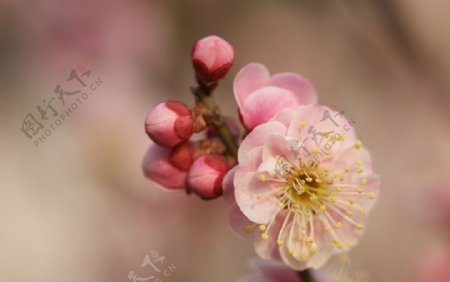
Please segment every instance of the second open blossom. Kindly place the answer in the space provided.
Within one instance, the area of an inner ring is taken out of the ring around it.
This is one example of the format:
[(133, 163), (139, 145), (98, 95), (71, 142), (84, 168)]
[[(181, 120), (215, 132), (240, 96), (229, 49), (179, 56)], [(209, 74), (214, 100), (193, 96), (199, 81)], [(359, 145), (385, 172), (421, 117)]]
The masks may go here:
[(233, 190), (236, 203), (239, 209), (234, 208), (231, 222), (234, 227), (255, 235), (255, 249), (262, 258), (281, 260), (294, 269), (319, 268), (334, 254), (353, 247), (359, 240), (364, 230), (367, 213), (372, 207), (378, 195), (380, 187), (380, 178), (373, 173), (370, 155), (361, 142), (356, 139), (354, 130), (342, 115), (324, 106), (316, 105), (293, 108), (282, 111), (269, 121), (258, 126), (248, 135), (240, 146), (238, 158), (239, 164), (225, 179), (224, 188)]

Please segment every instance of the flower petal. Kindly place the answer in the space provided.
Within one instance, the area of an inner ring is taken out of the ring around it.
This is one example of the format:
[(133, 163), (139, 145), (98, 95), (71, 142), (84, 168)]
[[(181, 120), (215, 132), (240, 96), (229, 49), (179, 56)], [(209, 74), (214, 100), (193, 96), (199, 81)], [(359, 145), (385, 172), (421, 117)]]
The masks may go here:
[(248, 129), (252, 129), (258, 125), (266, 122), (280, 111), (298, 104), (295, 95), (291, 92), (285, 89), (273, 86), (267, 86), (258, 89), (251, 93), (246, 99), (240, 109), (245, 125)]
[(253, 91), (262, 86), (269, 80), (270, 76), (269, 72), (265, 66), (261, 64), (255, 63), (250, 63), (241, 69), (234, 79), (233, 91), (238, 105), (241, 109), (248, 95), (250, 95)]
[(315, 104), (317, 101), (317, 95), (315, 90), (313, 86), (306, 79), (299, 75), (294, 73), (281, 73), (273, 76), (270, 80), (269, 84), (280, 87), (286, 89), (290, 91), (295, 95), (297, 99), (299, 104), (307, 105), (308, 104)]

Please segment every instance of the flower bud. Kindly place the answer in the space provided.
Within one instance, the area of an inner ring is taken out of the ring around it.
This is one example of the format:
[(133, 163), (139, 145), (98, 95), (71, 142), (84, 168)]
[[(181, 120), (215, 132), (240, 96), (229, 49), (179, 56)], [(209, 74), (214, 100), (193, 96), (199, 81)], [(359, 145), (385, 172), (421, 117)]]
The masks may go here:
[(147, 151), (143, 161), (143, 170), (144, 174), (147, 178), (168, 189), (173, 190), (184, 189), (187, 175), (186, 171), (181, 170), (173, 165), (169, 160), (171, 150), (155, 144), (152, 144)]
[(217, 36), (209, 36), (197, 41), (194, 45), (192, 51), (192, 55), (193, 65), (198, 79), (209, 84), (215, 82), (224, 77), (232, 66), (234, 61), (234, 51), (232, 46), (225, 40)]
[(191, 143), (183, 143), (173, 148), (170, 154), (169, 159), (172, 165), (173, 165), (177, 168), (183, 171), (189, 171), (190, 168), (194, 160), (194, 155), (196, 151), (196, 150), (195, 146)]
[(222, 181), (228, 169), (226, 160), (223, 156), (219, 155), (204, 155), (197, 158), (192, 165), (189, 171), (187, 181), (188, 188), (199, 196), (204, 199), (212, 199), (218, 197), (222, 194)]
[(194, 127), (194, 121), (191, 110), (183, 103), (175, 101), (166, 101), (155, 106), (148, 114), (145, 123), (145, 130), (149, 137), (156, 143), (164, 147), (171, 148), (179, 144), (187, 141), (192, 136)]

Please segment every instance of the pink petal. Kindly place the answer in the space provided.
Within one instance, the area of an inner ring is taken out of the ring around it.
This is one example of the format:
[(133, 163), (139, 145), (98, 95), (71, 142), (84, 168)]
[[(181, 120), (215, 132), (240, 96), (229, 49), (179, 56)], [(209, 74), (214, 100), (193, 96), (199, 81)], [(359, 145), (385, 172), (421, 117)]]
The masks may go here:
[(234, 185), (233, 180), (234, 182), (234, 175), (236, 170), (236, 166), (230, 170), (228, 172), (225, 176), (222, 183), (223, 191), (223, 195), (226, 202), (231, 205), (235, 203), (234, 189)]
[(296, 140), (289, 139), (282, 135), (276, 134), (271, 135), (263, 148), (263, 160), (270, 158), (279, 159), (277, 158), (282, 157), (289, 161), (295, 161), (294, 150), (297, 144)]
[(255, 63), (250, 63), (241, 69), (234, 79), (234, 83), (233, 88), (236, 100), (239, 107), (241, 108), (248, 95), (249, 95), (256, 89), (264, 85), (270, 79), (270, 75), (267, 69), (264, 65)]
[(280, 111), (297, 104), (297, 99), (293, 93), (284, 89), (272, 86), (267, 86), (258, 89), (251, 93), (246, 99), (240, 109), (245, 124), (248, 129), (252, 129), (258, 125), (266, 122)]
[(250, 221), (260, 224), (267, 224), (271, 218), (273, 214), (277, 212), (278, 208), (278, 199), (273, 196), (268, 196), (258, 200), (257, 195), (261, 194), (262, 195), (273, 190), (271, 183), (262, 181), (257, 178), (255, 173), (249, 172), (240, 173), (240, 171), (236, 171), (234, 179), (235, 195), (236, 201), (244, 214), (248, 217)]
[(295, 95), (299, 103), (304, 105), (311, 104), (315, 104), (317, 101), (317, 95), (315, 90), (311, 84), (306, 79), (299, 75), (294, 73), (281, 73), (273, 76), (270, 80), (269, 85), (272, 85), (289, 90)]
[(242, 212), (237, 203), (235, 203), (230, 206), (228, 222), (232, 230), (239, 236), (245, 238), (253, 238), (254, 236), (254, 231), (250, 233), (246, 232), (246, 228), (249, 226), (253, 226), (254, 224), (253, 222), (249, 221), (249, 220)]
[(282, 124), (278, 122), (270, 122), (261, 125), (255, 128), (243, 141), (240, 146), (238, 153), (238, 157), (239, 163), (243, 162), (246, 158), (246, 154), (252, 149), (259, 146), (263, 146), (268, 139), (270, 135), (275, 134), (286, 134), (286, 127)]

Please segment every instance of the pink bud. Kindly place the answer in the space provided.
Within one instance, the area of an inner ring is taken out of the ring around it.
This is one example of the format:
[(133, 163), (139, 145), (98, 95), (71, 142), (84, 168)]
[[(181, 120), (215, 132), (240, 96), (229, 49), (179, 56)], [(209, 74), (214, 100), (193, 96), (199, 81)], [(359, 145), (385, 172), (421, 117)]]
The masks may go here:
[(223, 156), (219, 155), (204, 155), (197, 158), (194, 162), (188, 174), (187, 184), (190, 189), (199, 196), (204, 199), (212, 199), (218, 197), (222, 194), (222, 181), (228, 169), (226, 160)]
[(166, 101), (155, 106), (148, 114), (145, 123), (145, 129), (150, 138), (156, 143), (167, 148), (171, 148), (183, 142), (186, 142), (192, 136), (194, 127), (194, 121), (191, 110), (183, 103), (175, 101)]
[(183, 171), (187, 172), (190, 168), (194, 160), (194, 155), (196, 151), (196, 149), (194, 145), (190, 143), (183, 143), (172, 149), (172, 150), (169, 157), (169, 161), (177, 168)]
[(175, 167), (169, 160), (170, 153), (170, 149), (165, 148), (155, 144), (152, 144), (147, 151), (143, 161), (143, 171), (145, 176), (149, 179), (166, 188), (171, 190), (184, 189), (187, 173), (186, 171), (183, 171)]
[(192, 52), (193, 65), (198, 79), (207, 83), (213, 83), (224, 77), (232, 66), (234, 61), (234, 51), (232, 46), (225, 40), (217, 36), (209, 36), (197, 41), (196, 42), (193, 47)]

